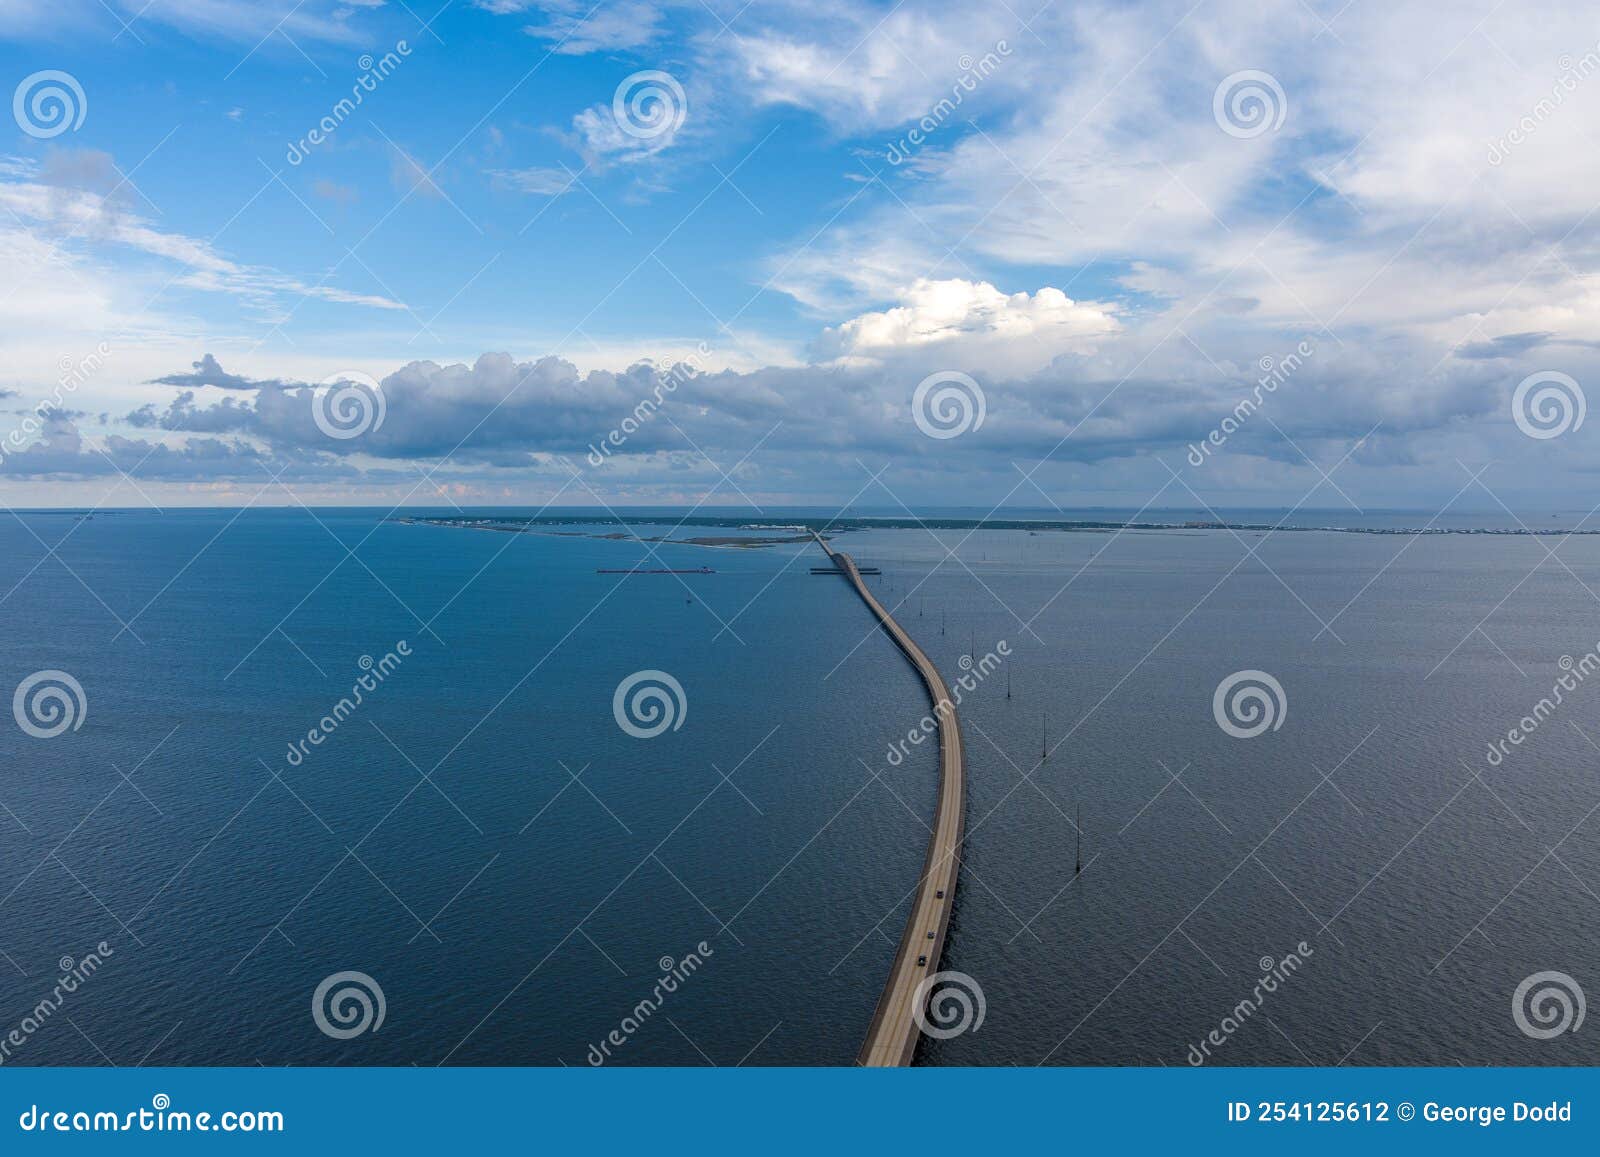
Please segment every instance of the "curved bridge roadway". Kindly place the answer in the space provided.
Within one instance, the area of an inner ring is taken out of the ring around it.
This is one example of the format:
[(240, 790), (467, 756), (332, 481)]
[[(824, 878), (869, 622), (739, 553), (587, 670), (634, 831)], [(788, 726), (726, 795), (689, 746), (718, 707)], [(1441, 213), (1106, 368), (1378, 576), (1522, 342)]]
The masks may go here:
[(817, 534), (817, 542), (838, 567), (921, 676), (932, 701), (940, 739), (940, 784), (935, 818), (912, 911), (856, 1063), (865, 1066), (905, 1066), (911, 1063), (919, 1032), (916, 1018), (920, 984), (939, 969), (954, 897), (964, 825), (964, 751), (953, 698), (933, 663), (866, 587), (851, 556), (834, 550)]

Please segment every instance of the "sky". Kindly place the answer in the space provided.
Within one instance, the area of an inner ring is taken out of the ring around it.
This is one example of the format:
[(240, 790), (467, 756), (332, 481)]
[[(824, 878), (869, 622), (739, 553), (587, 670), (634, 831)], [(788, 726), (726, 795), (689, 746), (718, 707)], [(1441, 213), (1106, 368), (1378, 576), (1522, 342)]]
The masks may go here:
[(0, 141), (0, 496), (4, 506), (646, 504), (1327, 509), (1589, 510), (1600, 436), (1583, 391), (1599, 384), (1600, 24), (1589, 5), (1379, 4), (1364, 0), (1142, 3), (695, 0), (0, 0), (0, 87), (14, 96)]

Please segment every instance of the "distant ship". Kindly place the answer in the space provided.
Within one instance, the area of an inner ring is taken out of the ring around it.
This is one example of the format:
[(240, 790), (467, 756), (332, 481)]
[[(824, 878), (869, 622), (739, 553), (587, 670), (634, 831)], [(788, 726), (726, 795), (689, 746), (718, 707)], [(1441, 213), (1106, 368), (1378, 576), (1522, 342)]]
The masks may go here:
[(649, 568), (638, 567), (626, 569), (613, 569), (603, 568), (597, 569), (596, 574), (713, 574), (718, 572), (706, 565), (699, 568), (685, 569)]

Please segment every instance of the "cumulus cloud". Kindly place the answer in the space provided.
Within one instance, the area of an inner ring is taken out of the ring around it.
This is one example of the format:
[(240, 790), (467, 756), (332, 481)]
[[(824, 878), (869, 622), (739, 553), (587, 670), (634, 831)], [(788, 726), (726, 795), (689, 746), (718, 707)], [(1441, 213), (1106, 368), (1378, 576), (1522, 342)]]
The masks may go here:
[(202, 480), (258, 473), (267, 456), (256, 447), (240, 441), (226, 442), (210, 438), (192, 438), (177, 446), (112, 434), (95, 443), (83, 435), (72, 418), (59, 413), (48, 418), (37, 440), (27, 447), (0, 454), (0, 476), (36, 479), (79, 479), (121, 475), (164, 481)]
[(158, 410), (154, 404), (148, 404), (126, 415), (124, 420), (136, 428), (157, 428), (172, 431), (219, 433), (248, 431), (256, 428), (256, 413), (252, 404), (233, 398), (225, 398), (206, 408), (195, 407), (193, 390), (184, 390), (162, 410)]
[[(282, 468), (299, 480), (357, 487), (413, 486), (424, 469), (463, 494), (529, 500), (567, 483), (574, 468), (610, 502), (693, 501), (740, 460), (739, 485), (747, 492), (827, 499), (845, 479), (865, 483), (864, 470), (894, 463), (895, 491), (917, 501), (1044, 502), (1016, 471), (1049, 460), (1036, 478), (1048, 490), (1115, 492), (1139, 505), (1170, 481), (1166, 466), (1183, 471), (1194, 486), (1298, 498), (1318, 480), (1306, 457), (1326, 468), (1345, 458), (1338, 482), (1359, 493), (1358, 481), (1416, 495), (1419, 481), (1460, 489), (1458, 461), (1498, 460), (1530, 480), (1593, 469), (1594, 447), (1589, 426), (1550, 444), (1523, 437), (1509, 418), (1510, 394), (1531, 361), (1452, 357), (1438, 344), (1399, 338), (1372, 346), (1286, 331), (1270, 337), (1217, 322), (1190, 330), (1194, 342), (1155, 342), (1133, 329), (1110, 334), (1089, 353), (1067, 353), (1034, 368), (1007, 373), (975, 363), (971, 375), (986, 404), (984, 425), (947, 441), (927, 437), (914, 415), (913, 396), (925, 375), (965, 360), (962, 350), (984, 339), (965, 335), (905, 347), (884, 358), (710, 372), (657, 364), (584, 372), (563, 359), (484, 354), (471, 363), (412, 362), (381, 378), (383, 421), (356, 438), (334, 439), (316, 419), (329, 391), (303, 382), (253, 393), (235, 389), (207, 405), (189, 388), (119, 419), (141, 435), (89, 443), (67, 415), (53, 415), (45, 437), (3, 463), (7, 478), (94, 479), (111, 473), (103, 452), (136, 479), (250, 482)], [(1229, 438), (1225, 452), (1192, 471), (1187, 451), (1233, 415), (1261, 378), (1263, 349), (1279, 362), (1303, 341), (1312, 350)], [(1600, 358), (1589, 353), (1571, 369), (1582, 380), (1600, 380)], [(613, 430), (626, 435), (601, 455), (593, 456)]]
[[(1068, 346), (1077, 341), (1077, 308), (1044, 292), (1012, 294), (967, 282), (962, 300), (986, 305), (951, 315), (950, 331), (888, 320), (890, 309), (847, 331), (859, 342), (888, 355), (800, 366), (706, 372), (641, 363), (624, 370), (583, 372), (559, 357), (520, 361), (505, 353), (485, 354), (469, 365), (414, 361), (383, 378), (384, 421), (356, 439), (331, 439), (315, 418), (320, 389), (303, 383), (198, 407), (191, 391), (127, 415), (132, 425), (176, 433), (243, 436), (267, 453), (355, 461), (401, 460), (491, 471), (550, 468), (562, 458), (578, 461), (617, 428), (629, 434), (606, 458), (663, 473), (704, 458), (736, 460), (758, 443), (771, 468), (815, 477), (844, 464), (886, 455), (935, 470), (966, 469), (983, 476), (1006, 472), (1011, 462), (1052, 456), (1061, 463), (1180, 458), (1185, 445), (1204, 438), (1260, 380), (1262, 346), (1223, 327), (1195, 331), (1206, 352), (1199, 365), (1186, 344), (1146, 343), (1136, 334), (1097, 330), (1094, 348), (1061, 353), (1022, 369), (1001, 369), (974, 355), (994, 342), (994, 328), (1067, 318)], [(1232, 438), (1231, 453), (1298, 465), (1306, 448), (1332, 447), (1335, 458), (1348, 451), (1354, 434), (1374, 432), (1361, 460), (1392, 465), (1409, 460), (1414, 437), (1458, 432), (1464, 423), (1504, 409), (1515, 378), (1496, 362), (1439, 357), (1439, 347), (1415, 341), (1371, 348), (1285, 332), (1268, 348), (1276, 360), (1306, 345), (1293, 373), (1274, 391), (1265, 417)], [(986, 423), (953, 441), (930, 440), (916, 422), (911, 398), (929, 372), (967, 363), (986, 403)]]
[[(594, 170), (729, 145), (762, 109), (864, 163), (824, 213), (777, 227), (773, 248), (750, 253), (754, 276), (818, 319), (811, 365), (758, 366), (751, 360), (685, 381), (611, 459), (619, 473), (662, 479), (763, 446), (756, 463), (772, 479), (826, 489), (857, 461), (888, 459), (952, 479), (939, 498), (968, 494), (972, 479), (1015, 477), (1011, 462), (1051, 454), (1061, 464), (1093, 464), (1073, 481), (1137, 491), (1232, 412), (1271, 359), (1308, 340), (1316, 350), (1206, 469), (1210, 480), (1276, 486), (1311, 455), (1389, 480), (1391, 499), (1458, 473), (1457, 458), (1538, 459), (1543, 471), (1592, 469), (1594, 424), (1548, 444), (1523, 438), (1508, 417), (1509, 394), (1525, 373), (1552, 368), (1600, 382), (1600, 298), (1591, 198), (1600, 157), (1587, 140), (1600, 113), (1600, 80), (1571, 76), (1595, 51), (1591, 9), (1562, 1), (1542, 6), (1537, 22), (1489, 0), (1452, 6), (1353, 5), (1319, 16), (1298, 0), (1161, 0), (1045, 6), (1022, 32), (1008, 8), (944, 0), (908, 5), (782, 0), (747, 7), (726, 31), (699, 0), (630, 0), (592, 12), (584, 0), (482, 0), (561, 53), (628, 52), (663, 39), (672, 8), (676, 76), (699, 84), (684, 134), (671, 116), (660, 133), (626, 132), (604, 92), (572, 120), (572, 138)], [(580, 371), (564, 360), (489, 353), (469, 363), (411, 362), (384, 377), (385, 422), (359, 439), (331, 441), (313, 421), (314, 387), (228, 375), (212, 358), (156, 381), (184, 391), (137, 407), (126, 420), (169, 449), (215, 441), (336, 473), (440, 461), (483, 477), (552, 471), (622, 424), (662, 383), (662, 366)], [(315, 291), (290, 277), (233, 263), (203, 243), (158, 230), (116, 186), (109, 160), (87, 155), (45, 163), (0, 161), (0, 254), (39, 287), (6, 308), (43, 317), (109, 313), (65, 281), (48, 282), (49, 242), (8, 232), (7, 215), (180, 263), (189, 284), (262, 298)], [(911, 419), (910, 398), (925, 374), (955, 368), (970, 374), (986, 396), (984, 427), (947, 442), (926, 438)], [(1244, 67), (1270, 70), (1285, 95), (1281, 126), (1254, 136), (1226, 132), (1212, 102), (1219, 81)], [(557, 169), (500, 167), (491, 176), (515, 191), (553, 197), (567, 187)], [(968, 67), (1006, 38), (1002, 64), (945, 109)], [(420, 165), (402, 152), (393, 158), (398, 187), (415, 189)], [(614, 63), (616, 80), (665, 56), (637, 52)], [(256, 394), (201, 405), (203, 386)]]
[[(947, 264), (952, 245), (975, 267), (1117, 267), (1146, 320), (1169, 334), (1187, 318), (1228, 313), (1263, 327), (1324, 326), (1346, 340), (1365, 328), (1466, 345), (1499, 333), (1551, 332), (1569, 339), (1600, 340), (1600, 301), (1589, 268), (1592, 229), (1584, 229), (1600, 157), (1587, 138), (1600, 110), (1596, 37), (1583, 4), (1553, 3), (1536, 23), (1486, 2), (1458, 7), (1349, 6), (1334, 16), (1331, 32), (1298, 1), (1175, 3), (1092, 3), (1042, 10), (959, 114), (944, 120), (909, 164), (872, 163), (895, 196), (860, 195), (858, 211), (772, 260), (776, 285), (812, 309), (836, 315)], [(1005, 13), (980, 6), (937, 3), (897, 9), (882, 24), (859, 29), (824, 6), (810, 22), (781, 6), (739, 25), (736, 58), (723, 72), (737, 93), (805, 108), (844, 134), (895, 143), (948, 90), (961, 54), (979, 56), (1003, 29)], [(1245, 140), (1218, 127), (1212, 95), (1223, 78), (1247, 66), (1268, 70), (1284, 91), (1282, 126)]]
[[(261, 393), (252, 404), (229, 405), (231, 398), (208, 407), (196, 407), (182, 396), (161, 412), (148, 407), (137, 420), (175, 430), (245, 430), (276, 447), (310, 450), (330, 454), (425, 460), (450, 455), (455, 461), (527, 466), (534, 454), (583, 454), (591, 443), (633, 411), (641, 399), (654, 394), (664, 371), (643, 363), (621, 372), (598, 371), (582, 374), (569, 362), (553, 356), (522, 363), (503, 353), (489, 353), (470, 365), (412, 362), (381, 380), (385, 414), (382, 423), (355, 440), (330, 439), (314, 418), (319, 387), (304, 385)], [(689, 448), (668, 422), (657, 423), (639, 437), (637, 449)]]
[(1114, 305), (1072, 301), (1061, 290), (1047, 286), (1034, 293), (1005, 294), (988, 282), (919, 279), (899, 295), (902, 303), (888, 310), (865, 313), (823, 333), (816, 346), (823, 359), (880, 359), (914, 351), (933, 354), (948, 348), (966, 364), (979, 364), (1008, 373), (1038, 368), (1064, 352), (1092, 353), (1095, 340), (1118, 331)]

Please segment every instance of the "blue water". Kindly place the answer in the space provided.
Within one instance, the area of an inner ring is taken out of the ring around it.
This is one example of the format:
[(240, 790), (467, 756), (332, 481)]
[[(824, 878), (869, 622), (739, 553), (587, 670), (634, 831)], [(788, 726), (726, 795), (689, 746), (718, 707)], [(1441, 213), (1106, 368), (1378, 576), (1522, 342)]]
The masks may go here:
[[(931, 749), (892, 767), (885, 750), (927, 711), (918, 680), (841, 581), (808, 575), (816, 549), (716, 550), (384, 523), (382, 510), (34, 513), (0, 519), (0, 691), (45, 668), (71, 672), (88, 703), (80, 729), (46, 740), (0, 725), (0, 1030), (21, 1022), (56, 983), (59, 960), (109, 946), (103, 966), (7, 1059), (7, 1064), (581, 1064), (674, 963), (706, 944), (700, 968), (612, 1051), (617, 1064), (850, 1063), (872, 1011), (919, 869), (936, 787)], [(1583, 1033), (1535, 1042), (1513, 1024), (1510, 994), (1527, 974), (1553, 968), (1600, 985), (1593, 921), (1600, 883), (1599, 686), (1584, 688), (1497, 768), (1484, 749), (1548, 692), (1562, 655), (1581, 656), (1600, 640), (1600, 541), (1498, 538), (1126, 532), (1120, 535), (870, 531), (843, 540), (945, 672), (1006, 640), (1012, 657), (961, 705), (970, 759), (967, 856), (944, 966), (971, 974), (986, 997), (982, 1028), (920, 1049), (926, 1064), (1179, 1064), (1259, 978), (1258, 959), (1309, 946), (1305, 967), (1216, 1051), (1216, 1063), (1587, 1063)], [(1234, 740), (1211, 717), (1217, 681), (1246, 667), (1272, 672), (1288, 698), (1281, 729)], [(310, 1011), (317, 983), (343, 969), (370, 974), (387, 999), (382, 1029), (342, 1041), (319, 1032)], [(613, 719), (612, 690), (643, 668), (677, 677), (688, 705), (679, 729), (632, 738)], [(404, 640), (410, 652), (321, 745), (287, 756), (363, 672)], [(636, 564), (716, 568), (714, 576), (596, 575)], [(1082, 807), (1085, 871), (1072, 873)]]

